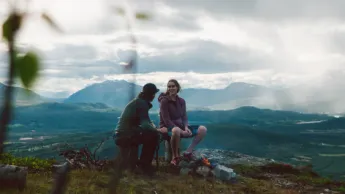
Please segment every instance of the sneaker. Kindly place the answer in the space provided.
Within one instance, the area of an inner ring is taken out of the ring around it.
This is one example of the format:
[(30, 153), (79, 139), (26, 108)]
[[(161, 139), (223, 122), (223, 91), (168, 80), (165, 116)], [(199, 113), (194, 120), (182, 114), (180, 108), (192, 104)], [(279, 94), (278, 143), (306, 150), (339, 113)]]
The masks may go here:
[(175, 166), (179, 166), (178, 165), (180, 161), (180, 158), (179, 157), (175, 157), (170, 163)]

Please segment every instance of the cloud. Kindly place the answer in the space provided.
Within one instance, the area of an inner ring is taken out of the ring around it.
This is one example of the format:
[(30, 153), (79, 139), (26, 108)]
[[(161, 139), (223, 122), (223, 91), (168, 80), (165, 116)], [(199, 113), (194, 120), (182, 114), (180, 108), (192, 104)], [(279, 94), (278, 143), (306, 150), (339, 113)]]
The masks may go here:
[(302, 18), (316, 19), (333, 18), (345, 19), (345, 14), (341, 8), (345, 6), (345, 2), (341, 0), (335, 0), (330, 3), (322, 0), (306, 0), (302, 2), (297, 0), (286, 1), (282, 0), (278, 0), (274, 1), (270, 0), (257, 0), (235, 1), (219, 1), (205, 0), (196, 2), (192, 0), (180, 1), (171, 1), (165, 0), (164, 2), (168, 5), (177, 9), (190, 12), (211, 14), (219, 18), (247, 18), (255, 20), (269, 20), (273, 21), (298, 20)]
[[(331, 107), (341, 104), (337, 96), (343, 86), (345, 40), (344, 2), (340, 0), (329, 2), (319, 0), (289, 1), (250, 0), (246, 1), (213, 1), (209, 0), (197, 1), (190, 0), (180, 1), (154, 0), (148, 1), (129, 0), (128, 11), (142, 11), (147, 12), (154, 17), (149, 21), (136, 21), (131, 24), (138, 41), (138, 84), (151, 80), (163, 86), (168, 77), (177, 77), (186, 87), (223, 88), (231, 82), (240, 81), (278, 87), (289, 87), (293, 98), (296, 102), (307, 103), (313, 96), (319, 100), (334, 102)], [(126, 30), (125, 20), (115, 14), (112, 6), (124, 5), (122, 1), (96, 0), (82, 1), (34, 0), (30, 7), (32, 11), (47, 11), (66, 33), (58, 34), (51, 30), (36, 14), (27, 19), (19, 36), (18, 47), (24, 50), (33, 49), (39, 53), (43, 60), (42, 76), (35, 88), (48, 94), (55, 91), (71, 93), (89, 84), (110, 79), (122, 79), (131, 80), (131, 75), (123, 72), (123, 64), (127, 62), (133, 53), (133, 48)], [(6, 46), (2, 41), (0, 45), (0, 68), (1, 81), (5, 79)], [(5, 2), (0, 2), (0, 13), (6, 13)], [(0, 15), (0, 21), (4, 21), (5, 15)]]
[(96, 61), (98, 62), (88, 63), (75, 63), (77, 62), (70, 63), (66, 63), (62, 66), (57, 66), (59, 65), (54, 63), (50, 65), (52, 67), (50, 68), (44, 67), (44, 69), (41, 73), (45, 76), (43, 77), (49, 78), (50, 76), (63, 79), (64, 78), (79, 78), (88, 79), (94, 76), (101, 76), (107, 74), (116, 74), (121, 73), (119, 65), (116, 65), (110, 62), (106, 61)]
[[(148, 82), (152, 82), (162, 89), (166, 88), (167, 81), (173, 78), (178, 80), (181, 84), (183, 88), (199, 88), (222, 89), (226, 87), (233, 82), (243, 82), (255, 84), (275, 86), (270, 83), (270, 78), (274, 73), (274, 72), (263, 70), (257, 70), (259, 71), (245, 72), (238, 72), (216, 73), (206, 73), (184, 72), (156, 72), (148, 73), (136, 74), (136, 80), (139, 85), (143, 85)], [(121, 75), (105, 75), (105, 80), (124, 80), (131, 81), (133, 74), (123, 74)]]
[[(211, 41), (193, 40), (185, 44), (189, 46), (171, 48), (167, 49), (162, 48), (161, 53), (159, 56), (140, 58), (139, 63), (139, 71), (143, 72), (162, 71), (179, 71), (177, 72), (193, 71), (203, 73), (211, 73), (228, 72), (250, 70), (256, 70), (265, 68), (265, 58), (256, 53), (254, 53), (249, 50), (241, 48), (236, 46), (230, 47)], [(171, 51), (176, 48), (176, 53)]]
[(96, 48), (89, 45), (81, 44), (82, 45), (64, 44), (58, 44), (53, 46), (56, 48), (49, 50), (45, 50), (43, 56), (46, 58), (44, 59), (49, 61), (66, 60), (77, 60), (75, 61), (82, 60), (93, 60), (97, 58), (98, 56), (97, 50)]

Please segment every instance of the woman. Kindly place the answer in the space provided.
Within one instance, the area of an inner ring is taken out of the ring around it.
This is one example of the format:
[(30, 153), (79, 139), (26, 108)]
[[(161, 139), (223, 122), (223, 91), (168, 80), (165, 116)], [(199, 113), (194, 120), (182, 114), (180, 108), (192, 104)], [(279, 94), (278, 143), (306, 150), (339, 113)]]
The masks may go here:
[(171, 164), (178, 165), (180, 158), (178, 151), (181, 136), (182, 137), (194, 137), (192, 142), (183, 155), (185, 157), (191, 159), (193, 150), (196, 145), (203, 139), (206, 134), (207, 130), (205, 126), (194, 126), (196, 125), (189, 126), (188, 123), (186, 109), (186, 104), (184, 99), (178, 96), (178, 94), (181, 88), (177, 80), (172, 79), (168, 81), (167, 87), (167, 91), (165, 93), (161, 93), (157, 100), (160, 102), (160, 128), (164, 128), (160, 131), (163, 133), (167, 133), (170, 137), (171, 135), (172, 159)]

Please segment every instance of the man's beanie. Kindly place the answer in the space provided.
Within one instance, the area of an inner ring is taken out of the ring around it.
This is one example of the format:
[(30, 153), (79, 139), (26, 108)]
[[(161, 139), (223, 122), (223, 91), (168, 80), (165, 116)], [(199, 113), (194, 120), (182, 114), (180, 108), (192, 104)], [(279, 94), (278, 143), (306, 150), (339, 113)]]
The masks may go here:
[(159, 90), (153, 83), (148, 83), (144, 85), (142, 91), (143, 93), (150, 94), (155, 94), (160, 91)]

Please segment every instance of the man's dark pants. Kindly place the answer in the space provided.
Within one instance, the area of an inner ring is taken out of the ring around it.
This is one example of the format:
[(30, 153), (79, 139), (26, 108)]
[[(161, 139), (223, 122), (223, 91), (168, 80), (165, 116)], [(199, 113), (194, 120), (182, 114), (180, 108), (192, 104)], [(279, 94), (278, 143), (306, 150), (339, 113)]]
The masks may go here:
[[(125, 162), (133, 162), (139, 166), (139, 167), (144, 168), (151, 167), (155, 152), (157, 147), (159, 143), (159, 135), (157, 131), (140, 130), (140, 132), (134, 134), (130, 137), (121, 137), (115, 138), (115, 144), (119, 146), (121, 149), (121, 155), (122, 157), (127, 156), (130, 154), (132, 155), (131, 160), (136, 160), (134, 161), (122, 161)], [(137, 161), (138, 157), (138, 152), (132, 153), (128, 153), (129, 150), (134, 150), (130, 148), (133, 148), (137, 150), (137, 149), (139, 145), (143, 145), (139, 161)], [(127, 165), (129, 164), (125, 164), (123, 165)]]

